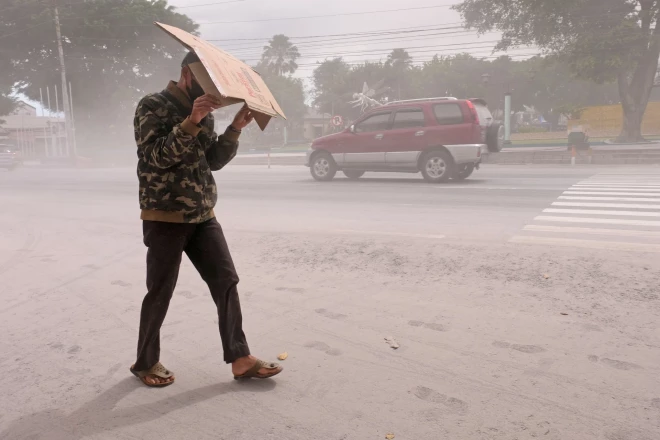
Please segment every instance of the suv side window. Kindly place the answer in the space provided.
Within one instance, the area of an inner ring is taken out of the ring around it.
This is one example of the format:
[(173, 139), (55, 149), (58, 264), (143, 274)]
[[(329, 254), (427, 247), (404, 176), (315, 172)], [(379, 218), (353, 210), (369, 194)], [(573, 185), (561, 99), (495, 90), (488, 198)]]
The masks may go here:
[(364, 133), (380, 131), (387, 130), (389, 127), (389, 123), (391, 112), (385, 112), (376, 114), (369, 117), (355, 125), (355, 133)]
[(451, 104), (437, 104), (433, 106), (434, 113), (438, 124), (443, 125), (451, 125), (462, 124), (464, 121), (462, 111), (459, 105), (453, 103)]
[(411, 109), (400, 110), (396, 112), (392, 129), (403, 129), (419, 127), (425, 127), (425, 118), (424, 113), (422, 109), (415, 108)]

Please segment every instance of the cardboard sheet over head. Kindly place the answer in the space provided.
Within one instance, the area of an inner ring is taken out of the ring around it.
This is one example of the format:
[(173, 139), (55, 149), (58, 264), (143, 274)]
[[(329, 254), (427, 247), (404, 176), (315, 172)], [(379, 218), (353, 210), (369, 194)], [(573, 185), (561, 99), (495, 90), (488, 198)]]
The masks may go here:
[(223, 107), (244, 102), (252, 110), (256, 123), (264, 131), (271, 118), (279, 116), (286, 119), (284, 113), (259, 74), (246, 64), (228, 53), (205, 41), (187, 32), (175, 27), (156, 22), (155, 24), (166, 32), (199, 57), (201, 63), (194, 63), (189, 66), (204, 91), (219, 98)]

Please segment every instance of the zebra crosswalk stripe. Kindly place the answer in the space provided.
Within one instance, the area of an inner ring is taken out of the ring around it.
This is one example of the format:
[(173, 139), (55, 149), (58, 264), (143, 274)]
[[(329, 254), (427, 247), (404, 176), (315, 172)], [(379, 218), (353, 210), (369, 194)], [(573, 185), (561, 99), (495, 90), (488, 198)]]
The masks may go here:
[(598, 175), (570, 186), (547, 208), (542, 210), (542, 214), (534, 218), (532, 223), (523, 227), (521, 233), (513, 236), (509, 242), (520, 244), (563, 246), (590, 249), (647, 252), (660, 252), (660, 178), (646, 176), (626, 175)]

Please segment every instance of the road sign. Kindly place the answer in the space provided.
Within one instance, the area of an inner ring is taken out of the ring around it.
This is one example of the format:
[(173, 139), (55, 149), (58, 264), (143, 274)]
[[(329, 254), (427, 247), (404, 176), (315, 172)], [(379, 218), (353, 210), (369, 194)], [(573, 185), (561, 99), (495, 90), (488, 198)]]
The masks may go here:
[(343, 124), (343, 118), (339, 115), (332, 117), (332, 124), (337, 127), (342, 126)]

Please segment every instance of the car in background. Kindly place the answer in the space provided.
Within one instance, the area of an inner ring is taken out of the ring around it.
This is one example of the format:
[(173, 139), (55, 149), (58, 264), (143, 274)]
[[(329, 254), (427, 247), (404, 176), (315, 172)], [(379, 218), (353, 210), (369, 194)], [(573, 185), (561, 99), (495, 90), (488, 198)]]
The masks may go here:
[(445, 182), (450, 179), (463, 180), (470, 176), (480, 165), (483, 155), (489, 152), (500, 152), (504, 143), (504, 127), (494, 119), (485, 101), (480, 99), (460, 99), (445, 97), (393, 102), (370, 110), (344, 131), (314, 140), (307, 154), (306, 166), (310, 167), (313, 178), (319, 181), (331, 181), (340, 170), (350, 179), (359, 179), (366, 172), (391, 172), (422, 173), (425, 180), (436, 183)]
[(13, 146), (0, 144), (0, 169), (4, 169), (13, 170), (21, 164), (21, 159), (20, 152)]

